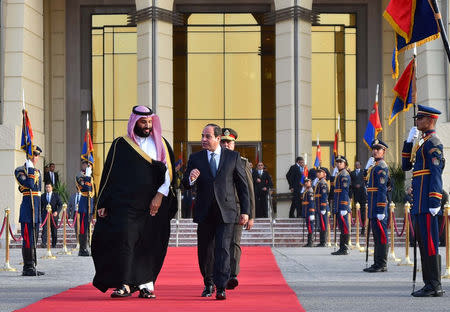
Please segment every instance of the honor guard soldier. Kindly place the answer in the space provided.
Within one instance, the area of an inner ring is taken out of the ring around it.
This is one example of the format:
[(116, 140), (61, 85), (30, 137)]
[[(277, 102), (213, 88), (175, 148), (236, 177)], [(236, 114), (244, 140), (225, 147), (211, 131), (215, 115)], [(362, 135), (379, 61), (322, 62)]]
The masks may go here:
[(19, 190), (23, 196), (22, 202), (20, 206), (20, 214), (19, 221), (21, 224), (21, 231), (23, 239), (22, 247), (23, 267), (22, 276), (29, 276), (44, 275), (44, 272), (36, 271), (36, 252), (37, 234), (39, 229), (39, 225), (41, 221), (40, 214), (40, 200), (42, 178), (39, 170), (35, 168), (38, 158), (42, 151), (40, 147), (33, 145), (32, 152), (33, 157), (32, 157), (26, 161), (25, 165), (15, 169), (15, 177), (19, 185)]
[(305, 178), (304, 183), (304, 191), (302, 195), (302, 200), (303, 212), (304, 210), (308, 230), (307, 243), (304, 247), (313, 247), (313, 240), (312, 235), (315, 229), (315, 209), (314, 196), (314, 192), (311, 186), (313, 182), (309, 178)]
[(377, 272), (383, 272), (387, 271), (388, 240), (387, 229), (388, 222), (387, 201), (387, 195), (388, 167), (384, 159), (385, 152), (388, 147), (384, 142), (376, 138), (371, 144), (373, 161), (372, 165), (368, 169), (367, 176), (368, 208), (368, 217), (373, 234), (374, 244), (374, 263), (371, 267), (363, 269), (363, 271), (372, 273)]
[(79, 239), (79, 243), (80, 247), (78, 256), (90, 256), (89, 248), (88, 247), (90, 227), (90, 216), (92, 215), (94, 206), (93, 197), (94, 193), (93, 190), (93, 186), (92, 169), (88, 161), (83, 160), (81, 165), (82, 169), (76, 177), (76, 185), (78, 189), (81, 193), (80, 201), (78, 207), (78, 211), (80, 220)]
[(340, 246), (339, 250), (332, 252), (332, 255), (348, 255), (349, 253), (348, 249), (349, 235), (349, 226), (348, 213), (351, 211), (350, 206), (349, 189), (351, 180), (348, 172), (346, 169), (348, 165), (348, 162), (345, 156), (339, 155), (335, 160), (338, 172), (335, 178), (334, 197), (334, 212), (340, 231)]
[(326, 179), (326, 172), (322, 167), (318, 167), (316, 174), (317, 178), (319, 179), (315, 187), (314, 197), (315, 201), (316, 217), (319, 228), (320, 238), (320, 242), (316, 247), (325, 247), (325, 242), (327, 230), (328, 222), (328, 217), (327, 212), (329, 211), (328, 198), (328, 185)]
[[(442, 195), (442, 174), (444, 167), (445, 160), (443, 156), (443, 145), (436, 135), (435, 128), (436, 122), (441, 112), (433, 108), (418, 105), (418, 111), (415, 117), (417, 127), (413, 126), (402, 149), (402, 167), (405, 172), (413, 169), (412, 176), (412, 184), (413, 202), (411, 213), (415, 227), (415, 238), (418, 242), (421, 256), (422, 272), (423, 279), (425, 286), (421, 289), (412, 293), (413, 297), (439, 297), (443, 295), (444, 291), (442, 291), (440, 270), (441, 266), (441, 260), (438, 247), (439, 243), (438, 215), (440, 211)], [(413, 147), (413, 140), (419, 136), (419, 129), (422, 133), (422, 136), (418, 143)]]

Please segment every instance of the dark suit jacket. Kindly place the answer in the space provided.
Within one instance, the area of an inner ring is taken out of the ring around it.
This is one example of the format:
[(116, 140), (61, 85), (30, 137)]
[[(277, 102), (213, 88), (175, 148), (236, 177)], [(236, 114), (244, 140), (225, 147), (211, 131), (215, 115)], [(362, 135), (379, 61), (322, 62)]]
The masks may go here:
[[(255, 192), (255, 194), (266, 193), (270, 190), (269, 189), (273, 187), (273, 185), (271, 177), (267, 171), (263, 170), (261, 176), (259, 175), (257, 169), (253, 174), (253, 180)], [(268, 189), (265, 191), (261, 190), (264, 186)], [(258, 182), (257, 181), (258, 177), (262, 181)]]
[(55, 185), (59, 183), (59, 176), (57, 172), (54, 172), (54, 177), (55, 183), (53, 184), (49, 172), (45, 172), (44, 175), (44, 182), (46, 185), (48, 181), (49, 182), (53, 185)]
[[(52, 213), (54, 212), (58, 212), (58, 218), (62, 207), (62, 202), (59, 196), (59, 195), (54, 192), (52, 192), (51, 201), (50, 199), (50, 204), (52, 208)], [(47, 194), (46, 192), (42, 194), (41, 199), (41, 215), (44, 219), (47, 213), (46, 207), (48, 203), (47, 200)]]
[[(76, 208), (76, 197), (77, 193), (75, 193), (71, 195), (69, 201), (67, 211), (68, 218), (74, 218), (74, 216)], [(80, 198), (81, 200), (81, 197)]]
[(199, 223), (205, 220), (212, 205), (216, 201), (221, 213), (224, 223), (234, 223), (238, 221), (238, 216), (239, 212), (236, 201), (235, 192), (235, 187), (240, 203), (240, 213), (250, 215), (249, 193), (246, 174), (242, 164), (240, 153), (223, 148), (222, 149), (218, 168), (215, 179), (213, 176), (210, 169), (207, 151), (203, 150), (190, 155), (185, 173), (183, 179), (183, 184), (187, 190), (191, 188), (189, 180), (190, 172), (194, 169), (198, 169), (201, 173), (195, 182), (197, 193), (194, 209), (194, 222)]
[(294, 192), (296, 192), (300, 193), (302, 186), (301, 182), (302, 180), (302, 174), (298, 165), (294, 163), (290, 168), (286, 175), (286, 178), (289, 184), (289, 188), (294, 190)]

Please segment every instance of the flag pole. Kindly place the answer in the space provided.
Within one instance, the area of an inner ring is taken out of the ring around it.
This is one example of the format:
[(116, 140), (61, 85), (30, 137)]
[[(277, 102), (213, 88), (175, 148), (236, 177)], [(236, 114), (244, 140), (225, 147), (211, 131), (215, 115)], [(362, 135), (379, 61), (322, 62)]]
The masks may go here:
[[(413, 51), (414, 63), (414, 79), (417, 79), (417, 46), (415, 42)], [(416, 114), (416, 98), (414, 98), (413, 109), (414, 117)], [(414, 119), (414, 124), (416, 127), (416, 119)], [(447, 42), (447, 46), (448, 48), (448, 44)], [(414, 89), (413, 90), (414, 92)]]
[(441, 14), (440, 14), (438, 5), (436, 0), (429, 0), (431, 7), (434, 12), (434, 16), (439, 26), (439, 29), (443, 43), (449, 62), (450, 62), (450, 50), (447, 35), (445, 29), (446, 29), (443, 23)]

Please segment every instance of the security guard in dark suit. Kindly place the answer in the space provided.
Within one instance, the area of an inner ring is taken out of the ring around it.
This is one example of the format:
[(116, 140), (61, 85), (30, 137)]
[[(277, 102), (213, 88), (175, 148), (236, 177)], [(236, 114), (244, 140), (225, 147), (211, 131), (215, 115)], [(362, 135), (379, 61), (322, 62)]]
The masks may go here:
[(335, 160), (338, 171), (339, 171), (335, 178), (334, 187), (334, 212), (340, 231), (340, 249), (330, 254), (335, 255), (348, 255), (349, 253), (348, 249), (349, 235), (349, 224), (348, 215), (351, 211), (350, 205), (349, 190), (351, 179), (348, 171), (347, 170), (348, 162), (345, 156), (339, 155)]
[(328, 196), (328, 185), (326, 179), (326, 171), (321, 167), (316, 168), (316, 175), (319, 180), (315, 187), (314, 196), (315, 202), (316, 218), (319, 229), (320, 237), (320, 242), (316, 247), (325, 247), (325, 243), (328, 223), (328, 216), (327, 212), (329, 211)]
[[(412, 176), (412, 184), (413, 202), (411, 213), (414, 220), (416, 238), (419, 244), (421, 258), (423, 279), (425, 286), (421, 289), (412, 293), (412, 296), (419, 297), (439, 297), (443, 295), (444, 291), (442, 291), (440, 270), (441, 266), (441, 260), (438, 247), (439, 241), (438, 214), (443, 212), (440, 211), (442, 195), (442, 173), (444, 168), (445, 160), (443, 154), (443, 145), (436, 135), (435, 128), (438, 116), (442, 113), (434, 108), (418, 105), (418, 113), (414, 116), (417, 126), (412, 127), (407, 139), (404, 143), (402, 154), (402, 167), (405, 172), (413, 169)], [(423, 133), (418, 143), (413, 146), (413, 140), (419, 136), (419, 130)]]
[(304, 191), (302, 195), (302, 210), (304, 211), (305, 215), (308, 232), (307, 243), (304, 247), (313, 247), (313, 240), (312, 235), (315, 229), (315, 211), (314, 192), (311, 186), (313, 182), (309, 178), (305, 178), (304, 183)]
[(88, 247), (90, 226), (90, 217), (93, 213), (94, 205), (93, 196), (94, 198), (93, 186), (92, 169), (88, 161), (82, 160), (82, 169), (80, 173), (76, 176), (76, 185), (81, 193), (81, 197), (78, 208), (78, 211), (80, 219), (79, 242), (80, 247), (78, 256), (90, 256), (90, 252)]
[(374, 240), (374, 263), (371, 267), (363, 269), (363, 271), (372, 273), (377, 272), (383, 272), (387, 271), (388, 239), (387, 231), (388, 219), (388, 213), (387, 209), (388, 205), (387, 198), (387, 183), (389, 174), (387, 165), (384, 159), (385, 152), (388, 147), (384, 142), (378, 139), (376, 139), (371, 143), (372, 153), (375, 163), (368, 169), (367, 178), (368, 206), (368, 217), (370, 221)]
[(22, 274), (24, 276), (29, 276), (44, 275), (44, 272), (36, 271), (36, 252), (37, 234), (41, 220), (40, 213), (40, 202), (42, 177), (39, 170), (35, 168), (38, 158), (42, 151), (40, 147), (36, 146), (33, 146), (33, 157), (27, 160), (24, 166), (19, 167), (15, 169), (15, 177), (19, 185), (19, 190), (23, 196), (22, 202), (20, 206), (20, 214), (19, 221), (21, 224), (21, 231), (23, 239), (22, 250), (23, 264), (24, 262)]

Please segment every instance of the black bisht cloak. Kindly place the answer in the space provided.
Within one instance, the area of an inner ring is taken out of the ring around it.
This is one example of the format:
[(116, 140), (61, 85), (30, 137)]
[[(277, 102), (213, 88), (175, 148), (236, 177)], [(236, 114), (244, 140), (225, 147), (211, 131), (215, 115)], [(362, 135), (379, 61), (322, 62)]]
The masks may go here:
[[(170, 233), (170, 220), (177, 212), (177, 203), (172, 184), (167, 197), (164, 198), (156, 216), (151, 217), (149, 212), (150, 204), (158, 189), (164, 183), (166, 166), (162, 162), (153, 160), (144, 152), (129, 137), (119, 137), (112, 143), (103, 169), (98, 200), (97, 209), (106, 208), (107, 217), (97, 219), (92, 239), (92, 255), (96, 271), (93, 282), (94, 286), (104, 293), (109, 288), (117, 288), (124, 284), (137, 286), (151, 281), (155, 282), (162, 267), (167, 250)], [(168, 168), (172, 170), (172, 178), (174, 174), (174, 155), (169, 143), (165, 141), (169, 154), (170, 164)]]

